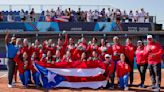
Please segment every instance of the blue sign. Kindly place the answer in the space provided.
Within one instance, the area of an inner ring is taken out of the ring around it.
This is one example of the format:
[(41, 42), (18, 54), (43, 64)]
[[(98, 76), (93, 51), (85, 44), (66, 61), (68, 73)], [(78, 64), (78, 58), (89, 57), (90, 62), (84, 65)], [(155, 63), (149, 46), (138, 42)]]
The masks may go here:
[(59, 28), (58, 23), (54, 22), (33, 22), (31, 23), (25, 23), (26, 31), (33, 31), (33, 30), (42, 32), (51, 31), (59, 31)]
[(115, 22), (100, 22), (96, 23), (94, 30), (95, 31), (120, 31), (119, 27), (118, 26)]

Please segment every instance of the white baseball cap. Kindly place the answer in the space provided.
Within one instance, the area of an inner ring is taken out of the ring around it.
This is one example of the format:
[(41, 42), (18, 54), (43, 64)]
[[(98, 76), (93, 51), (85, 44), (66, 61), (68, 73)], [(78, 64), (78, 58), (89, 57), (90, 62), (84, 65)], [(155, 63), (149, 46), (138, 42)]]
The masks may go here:
[(147, 40), (149, 38), (153, 38), (153, 36), (151, 35), (147, 35)]
[(114, 36), (113, 39), (119, 39), (118, 36)]
[(139, 40), (136, 42), (139, 43), (143, 41)]
[(111, 55), (107, 54), (105, 54), (105, 58), (109, 57), (110, 59), (111, 57)]

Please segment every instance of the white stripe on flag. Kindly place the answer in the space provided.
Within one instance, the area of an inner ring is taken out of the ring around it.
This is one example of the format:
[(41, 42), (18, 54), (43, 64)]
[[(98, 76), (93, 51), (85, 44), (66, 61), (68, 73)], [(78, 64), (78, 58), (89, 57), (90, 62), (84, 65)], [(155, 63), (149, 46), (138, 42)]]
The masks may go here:
[(106, 87), (107, 83), (107, 82), (105, 79), (104, 81), (100, 81), (90, 82), (70, 82), (64, 81), (57, 85), (56, 87), (62, 87), (75, 88), (89, 88), (96, 89), (102, 87)]
[(47, 68), (48, 70), (57, 74), (65, 76), (72, 76), (85, 77), (96, 76), (100, 74), (102, 74), (106, 71), (104, 69), (98, 68), (91, 68), (87, 69), (75, 68), (65, 68), (67, 69), (59, 68)]

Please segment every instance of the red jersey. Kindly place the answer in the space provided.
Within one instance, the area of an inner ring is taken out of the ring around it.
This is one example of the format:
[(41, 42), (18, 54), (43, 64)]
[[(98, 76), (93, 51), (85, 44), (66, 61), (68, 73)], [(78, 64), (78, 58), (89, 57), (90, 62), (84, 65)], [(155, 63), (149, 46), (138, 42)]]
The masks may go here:
[(37, 72), (36, 71), (36, 69), (35, 69), (33, 64), (36, 62), (38, 62), (38, 60), (34, 60), (36, 59), (30, 61), (30, 69), (32, 72), (33, 73)]
[(92, 52), (95, 51), (98, 53), (98, 46), (96, 45), (89, 45), (88, 47), (87, 45), (87, 50), (86, 50), (88, 54), (89, 57), (92, 56)]
[(163, 50), (159, 43), (155, 42), (151, 42), (153, 43), (147, 45), (144, 50), (144, 54), (148, 57), (148, 64), (157, 64), (161, 62), (163, 53)]
[[(120, 60), (120, 54), (123, 53), (124, 53), (124, 46), (123, 46), (119, 44), (114, 44), (112, 47), (112, 59), (113, 61), (117, 61)], [(117, 55), (116, 56), (116, 54), (117, 54)]]
[(134, 61), (134, 57), (136, 48), (135, 46), (131, 44), (127, 44), (125, 47), (125, 54), (128, 58), (130, 62), (133, 62)]
[(144, 47), (139, 48), (139, 46), (136, 51), (136, 62), (138, 65), (142, 65), (147, 64), (147, 59), (145, 55), (144, 54)]
[(110, 76), (114, 71), (114, 62), (112, 61), (106, 62), (104, 61), (106, 68), (105, 70), (108, 76)]
[(20, 53), (23, 54), (25, 52), (27, 52), (28, 56), (30, 57), (32, 53), (32, 51), (31, 47), (27, 46), (25, 46), (20, 49)]
[(118, 77), (122, 77), (130, 72), (131, 70), (129, 65), (122, 61), (118, 61), (117, 65), (116, 66), (116, 72)]
[(22, 59), (21, 54), (17, 55), (16, 55), (14, 59), (14, 60), (17, 64), (18, 68), (20, 74), (22, 74), (26, 71), (24, 70), (30, 70), (30, 59), (26, 60), (26, 63), (25, 61), (21, 59), (21, 57)]

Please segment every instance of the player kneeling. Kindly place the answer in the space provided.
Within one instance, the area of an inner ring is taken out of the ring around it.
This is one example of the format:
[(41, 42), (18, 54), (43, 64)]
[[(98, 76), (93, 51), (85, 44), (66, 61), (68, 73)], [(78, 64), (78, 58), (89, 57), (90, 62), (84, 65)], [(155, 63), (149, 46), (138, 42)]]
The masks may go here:
[(21, 81), (25, 88), (28, 87), (28, 83), (30, 74), (30, 60), (28, 56), (27, 52), (23, 52), (23, 56), (19, 51), (14, 59), (15, 62), (17, 63), (19, 72), (19, 76)]
[(121, 54), (120, 55), (120, 61), (118, 61), (116, 68), (116, 72), (119, 79), (118, 82), (119, 80), (119, 84), (118, 84), (120, 89), (128, 90), (128, 78), (130, 71), (130, 65), (129, 67), (128, 63), (126, 59), (126, 57), (123, 53)]
[(40, 76), (39, 72), (35, 71), (37, 70), (35, 69), (33, 64), (38, 62), (39, 60), (39, 59), (36, 54), (36, 52), (33, 52), (33, 53), (31, 57), (30, 68), (31, 69), (33, 78), (35, 85), (36, 88), (39, 88), (39, 74)]
[(102, 63), (104, 63), (106, 67), (105, 71), (106, 69), (105, 75), (107, 78), (107, 83), (106, 88), (109, 89), (114, 89), (114, 83), (113, 85), (112, 80), (114, 69), (114, 63), (111, 58), (111, 55), (107, 54), (105, 54), (105, 61)]

